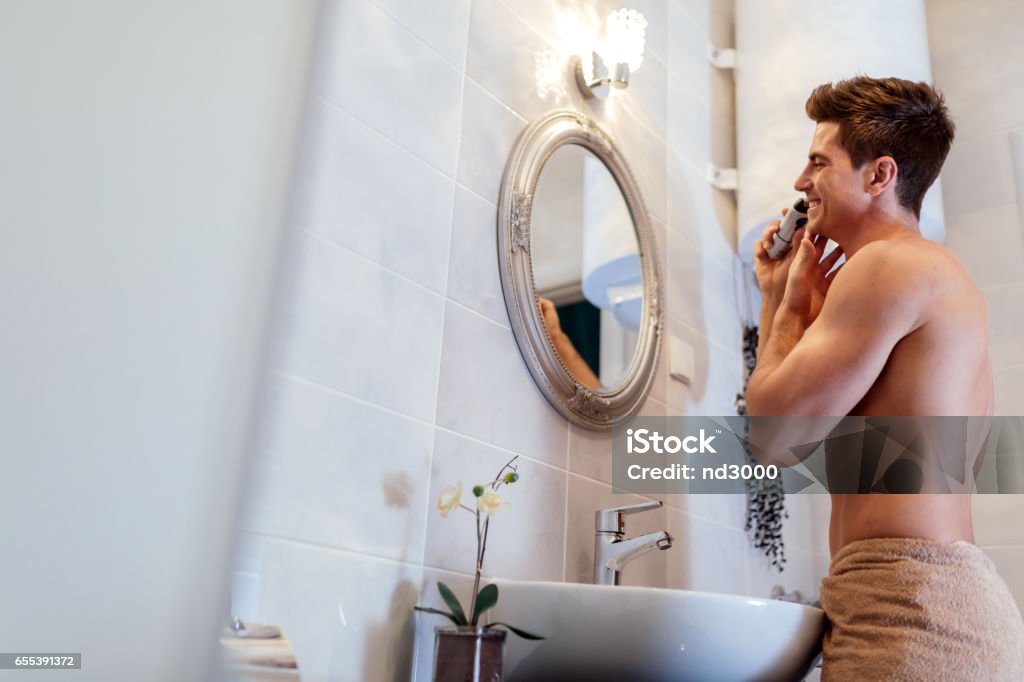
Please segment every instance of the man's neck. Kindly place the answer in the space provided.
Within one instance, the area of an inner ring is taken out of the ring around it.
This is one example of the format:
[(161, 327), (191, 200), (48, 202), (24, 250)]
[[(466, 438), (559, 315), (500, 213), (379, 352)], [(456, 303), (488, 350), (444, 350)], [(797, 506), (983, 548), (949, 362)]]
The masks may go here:
[(914, 214), (900, 207), (886, 209), (878, 209), (865, 214), (847, 234), (834, 238), (846, 255), (847, 260), (863, 247), (871, 242), (898, 239), (921, 235), (919, 221)]

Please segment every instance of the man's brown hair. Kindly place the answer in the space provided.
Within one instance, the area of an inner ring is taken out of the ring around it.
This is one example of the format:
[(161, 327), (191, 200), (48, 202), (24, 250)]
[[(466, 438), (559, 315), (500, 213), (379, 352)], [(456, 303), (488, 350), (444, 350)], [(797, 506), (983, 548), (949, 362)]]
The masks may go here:
[(955, 128), (946, 108), (942, 94), (926, 83), (893, 78), (880, 79), (860, 76), (834, 83), (826, 83), (814, 89), (805, 105), (807, 115), (814, 121), (839, 123), (839, 142), (849, 154), (855, 169), (880, 156), (890, 156), (896, 161), (898, 172), (895, 191), (898, 202), (919, 217), (925, 193), (937, 177), (952, 144)]

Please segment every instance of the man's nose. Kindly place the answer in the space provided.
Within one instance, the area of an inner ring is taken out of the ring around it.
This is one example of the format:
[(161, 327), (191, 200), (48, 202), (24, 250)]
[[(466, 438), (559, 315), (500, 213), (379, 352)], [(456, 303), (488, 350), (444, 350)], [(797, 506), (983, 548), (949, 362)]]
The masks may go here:
[(799, 192), (806, 192), (811, 186), (809, 174), (804, 170), (796, 179), (794, 183), (794, 189)]

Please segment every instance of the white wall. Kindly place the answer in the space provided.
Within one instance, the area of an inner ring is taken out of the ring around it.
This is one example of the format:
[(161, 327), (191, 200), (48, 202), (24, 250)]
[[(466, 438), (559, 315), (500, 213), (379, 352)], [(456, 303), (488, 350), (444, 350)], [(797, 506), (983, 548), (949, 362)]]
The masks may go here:
[[(439, 577), (466, 591), (473, 565), (470, 517), (442, 519), (434, 505), (442, 486), (461, 478), (467, 486), (487, 480), (514, 454), (520, 454), (522, 480), (507, 491), (513, 507), (495, 516), (485, 572), (513, 579), (589, 581), (592, 572), (593, 510), (626, 500), (610, 494), (609, 436), (573, 428), (546, 403), (522, 362), (505, 313), (496, 260), (496, 198), (507, 155), (526, 121), (554, 107), (573, 107), (589, 114), (619, 142), (640, 183), (654, 224), (667, 284), (667, 331), (694, 344), (699, 371), (690, 388), (670, 381), (663, 362), (644, 414), (732, 414), (741, 379), (741, 327), (734, 276), (735, 199), (711, 189), (704, 177), (708, 159), (730, 166), (734, 152), (731, 74), (713, 73), (704, 54), (709, 37), (721, 45), (731, 44), (731, 2), (644, 0), (632, 3), (650, 19), (647, 57), (628, 90), (599, 103), (583, 102), (567, 79), (567, 93), (540, 97), (534, 79), (534, 53), (545, 46), (563, 46), (574, 24), (596, 22), (608, 9), (601, 1), (554, 3), (543, 0), (457, 0), (430, 4), (393, 0), (334, 0), (326, 5), (291, 234), (299, 252), (279, 327), (273, 394), (257, 458), (261, 484), (254, 490), (235, 582), (235, 602), (242, 616), (284, 625), (294, 643), (304, 680), (429, 679), (435, 617), (413, 617), (413, 604), (438, 602), (434, 583)], [(664, 510), (629, 520), (632, 533), (667, 528), (680, 540), (672, 550), (649, 555), (627, 568), (625, 582), (766, 596), (776, 581), (813, 596), (825, 564), (821, 505), (807, 498), (795, 503), (787, 531), (791, 567), (780, 579), (750, 547), (743, 531), (743, 496), (672, 499)]]
[[(948, 246), (957, 253), (985, 295), (989, 307), (992, 359), (995, 372), (997, 415), (1024, 415), (1024, 359), (1019, 351), (1024, 345), (1024, 235), (1011, 151), (1010, 131), (1024, 128), (1024, 83), (1020, 78), (1019, 66), (1024, 60), (1024, 47), (1019, 38), (1019, 29), (1024, 23), (1024, 5), (1010, 0), (996, 0), (974, 8), (953, 0), (927, 0), (926, 5), (933, 74), (936, 85), (943, 91), (957, 127), (956, 139), (942, 172)], [(990, 556), (1009, 585), (1019, 607), (1024, 608), (1024, 528), (1018, 520), (1024, 515), (1024, 495), (987, 495), (974, 498), (976, 540)]]
[(0, 228), (4, 234), (0, 258), (0, 450), (4, 463), (0, 499), (1, 588), (0, 641), (7, 652), (82, 652), (82, 670), (33, 674), (73, 680), (192, 680), (204, 677), (225, 612), (229, 551), (249, 418), (257, 382), (316, 12), (313, 0), (165, 2), (98, 0), (86, 3), (41, 1), (0, 3)]

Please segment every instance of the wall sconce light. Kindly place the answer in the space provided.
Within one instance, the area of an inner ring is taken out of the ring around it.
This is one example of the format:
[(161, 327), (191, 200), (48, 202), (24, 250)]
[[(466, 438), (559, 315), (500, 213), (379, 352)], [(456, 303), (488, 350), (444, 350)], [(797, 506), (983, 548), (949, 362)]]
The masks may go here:
[(575, 59), (575, 74), (577, 83), (582, 93), (588, 98), (596, 97), (601, 98), (606, 97), (609, 91), (609, 86), (621, 89), (628, 86), (630, 74), (638, 70), (642, 63), (645, 44), (645, 34), (648, 23), (642, 13), (629, 9), (619, 9), (610, 13), (607, 18), (603, 43), (591, 51), (590, 55), (583, 55)]

